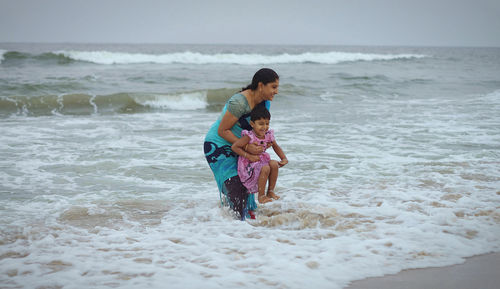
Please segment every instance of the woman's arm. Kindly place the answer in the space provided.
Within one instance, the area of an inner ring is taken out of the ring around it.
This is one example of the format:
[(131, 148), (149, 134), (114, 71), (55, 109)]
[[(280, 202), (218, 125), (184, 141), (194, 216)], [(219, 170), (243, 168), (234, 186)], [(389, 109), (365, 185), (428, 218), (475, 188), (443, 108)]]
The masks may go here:
[(260, 157), (256, 155), (249, 153), (243, 149), (249, 143), (250, 139), (250, 137), (246, 135), (243, 136), (231, 145), (233, 146), (231, 147), (234, 152), (240, 156), (247, 158), (252, 162), (254, 162), (260, 160)]
[(236, 142), (238, 139), (231, 130), (231, 128), (235, 125), (238, 120), (239, 119), (228, 111), (226, 111), (226, 112), (222, 118), (218, 128), (218, 134), (227, 141), (232, 144)]
[(278, 156), (280, 157), (281, 161), (279, 162), (278, 163), (280, 167), (281, 167), (287, 164), (288, 162), (286, 156), (281, 148), (277, 143), (276, 140), (272, 142), (272, 145), (273, 149)]
[[(218, 134), (227, 141), (232, 144), (238, 140), (238, 139), (230, 129), (235, 125), (238, 120), (238, 118), (228, 111), (226, 111), (219, 125), (218, 130)], [(249, 144), (245, 149), (248, 153), (255, 154), (259, 154), (263, 152), (263, 147), (253, 144)]]

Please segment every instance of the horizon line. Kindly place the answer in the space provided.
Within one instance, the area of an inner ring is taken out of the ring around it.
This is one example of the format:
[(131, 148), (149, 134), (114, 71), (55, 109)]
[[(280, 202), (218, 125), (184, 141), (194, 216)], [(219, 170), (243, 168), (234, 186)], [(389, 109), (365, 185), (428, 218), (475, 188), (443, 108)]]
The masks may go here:
[(330, 44), (320, 43), (310, 43), (306, 44), (290, 43), (223, 43), (225, 42), (215, 43), (189, 42), (109, 42), (90, 41), (86, 42), (82, 41), (0, 41), (0, 44), (70, 44), (81, 45), (85, 44), (102, 45), (185, 45), (208, 46), (212, 45), (215, 46), (223, 46), (227, 45), (238, 46), (308, 46), (353, 47), (392, 47), (411, 48), (409, 47), (418, 48), (500, 48), (500, 45), (496, 46), (490, 45), (468, 45), (436, 44), (346, 44), (334, 43)]

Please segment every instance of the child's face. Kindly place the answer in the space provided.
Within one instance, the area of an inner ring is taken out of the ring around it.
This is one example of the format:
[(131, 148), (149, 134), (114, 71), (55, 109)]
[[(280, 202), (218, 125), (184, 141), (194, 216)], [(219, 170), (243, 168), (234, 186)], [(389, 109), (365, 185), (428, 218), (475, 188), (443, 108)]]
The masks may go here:
[(266, 132), (269, 130), (269, 125), (270, 121), (271, 120), (262, 118), (255, 121), (256, 122), (250, 121), (250, 123), (255, 133), (258, 137), (264, 137)]

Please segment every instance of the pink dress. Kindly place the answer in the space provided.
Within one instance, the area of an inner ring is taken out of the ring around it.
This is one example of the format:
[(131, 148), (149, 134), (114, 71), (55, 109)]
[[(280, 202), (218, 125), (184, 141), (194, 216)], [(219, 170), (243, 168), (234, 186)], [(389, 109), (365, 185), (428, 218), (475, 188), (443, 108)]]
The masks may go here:
[(249, 193), (258, 193), (258, 181), (262, 167), (269, 164), (270, 159), (270, 155), (265, 151), (267, 148), (267, 144), (271, 143), (275, 140), (274, 135), (274, 131), (270, 129), (266, 133), (264, 139), (260, 139), (255, 135), (253, 131), (243, 130), (241, 136), (249, 135), (250, 139), (249, 143), (257, 144), (262, 146), (264, 150), (260, 155), (260, 161), (254, 162), (250, 162), (250, 160), (244, 157), (239, 156), (238, 161), (238, 174), (244, 186), (248, 189)]

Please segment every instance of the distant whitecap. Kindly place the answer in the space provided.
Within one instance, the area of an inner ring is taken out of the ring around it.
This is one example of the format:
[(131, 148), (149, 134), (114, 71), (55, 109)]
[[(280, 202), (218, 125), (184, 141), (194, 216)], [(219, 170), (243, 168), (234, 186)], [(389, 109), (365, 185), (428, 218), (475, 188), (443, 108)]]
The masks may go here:
[(335, 64), (343, 62), (393, 60), (420, 58), (426, 57), (425, 55), (413, 54), (375, 54), (343, 52), (307, 52), (299, 54), (291, 54), (285, 53), (276, 55), (254, 54), (237, 54), (233, 53), (211, 54), (204, 54), (196, 52), (184, 52), (161, 54), (127, 53), (103, 51), (58, 51), (54, 53), (79, 61), (85, 61), (100, 64), (129, 64), (146, 63), (169, 64), (175, 63), (190, 64), (231, 64), (248, 65), (271, 64), (304, 63), (331, 64)]

